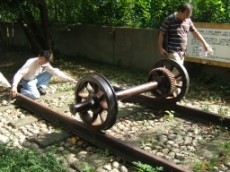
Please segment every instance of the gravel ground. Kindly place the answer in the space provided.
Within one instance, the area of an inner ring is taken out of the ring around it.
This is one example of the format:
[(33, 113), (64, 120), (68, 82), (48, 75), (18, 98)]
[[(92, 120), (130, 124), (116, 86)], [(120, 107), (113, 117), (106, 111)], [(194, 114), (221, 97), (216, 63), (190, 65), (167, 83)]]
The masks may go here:
[[(130, 103), (123, 103), (119, 102), (119, 111), (116, 124), (110, 129), (105, 132), (110, 134), (135, 146), (180, 165), (194, 169), (196, 165), (205, 161), (212, 161), (220, 153), (219, 149), (219, 145), (230, 140), (230, 136), (229, 131), (218, 126), (206, 125), (197, 122), (185, 120), (174, 116), (173, 112), (155, 111), (151, 110), (139, 105)], [(1, 108), (0, 106), (0, 142), (5, 143), (10, 147), (27, 148), (31, 148), (36, 149), (41, 152), (48, 151), (54, 151), (58, 159), (62, 159), (70, 171), (91, 169), (94, 171), (103, 172), (110, 171), (117, 172), (136, 171), (128, 165), (120, 158), (112, 155), (106, 150), (99, 149), (76, 137), (72, 137), (54, 145), (43, 149), (29, 139), (32, 137), (41, 135), (44, 133), (51, 133), (59, 130), (43, 120), (15, 129), (8, 125), (9, 121), (20, 119), (31, 114), (26, 111), (18, 108), (11, 104), (11, 100), (7, 94), (2, 94), (0, 97)], [(57, 108), (62, 111), (67, 115), (71, 115), (68, 109), (68, 105), (73, 102), (74, 98), (73, 91), (70, 91), (74, 86), (67, 83), (51, 84), (47, 95), (38, 100), (52, 108)], [(216, 162), (212, 167), (212, 171), (217, 172), (226, 172), (230, 171), (230, 157), (226, 157)], [(219, 106), (213, 105), (209, 102), (191, 102), (186, 99), (180, 102), (181, 104), (200, 108), (206, 105), (214, 112), (218, 111)], [(222, 105), (223, 111), (229, 112), (229, 107), (226, 105)], [(76, 118), (80, 120), (77, 114)]]

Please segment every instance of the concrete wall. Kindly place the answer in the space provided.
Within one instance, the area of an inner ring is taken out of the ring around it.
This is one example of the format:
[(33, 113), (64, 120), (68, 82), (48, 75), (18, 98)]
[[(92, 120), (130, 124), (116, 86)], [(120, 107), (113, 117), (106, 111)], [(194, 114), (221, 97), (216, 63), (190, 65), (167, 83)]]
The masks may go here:
[(0, 23), (0, 47), (2, 48), (11, 46), (20, 47), (28, 47), (29, 45), (29, 44), (24, 33), (23, 32), (22, 28), (18, 25), (17, 25), (10, 23)]
[(123, 66), (137, 68), (141, 69), (148, 70), (151, 68), (153, 64), (161, 58), (159, 54), (157, 43), (157, 40), (158, 30), (150, 29), (138, 29), (126, 28), (128, 29), (122, 28), (118, 28), (115, 30), (114, 47), (114, 63)]
[(86, 26), (80, 26), (61, 30), (53, 27), (52, 32), (54, 43), (55, 48), (59, 50), (61, 53), (72, 56), (77, 55), (84, 56), (88, 58), (112, 64), (114, 64), (132, 68), (138, 68), (144, 70), (149, 70), (154, 63), (161, 58), (160, 57), (157, 47), (157, 40), (158, 30), (150, 29), (143, 29), (121, 28), (104, 27)]
[[(114, 64), (130, 68), (135, 68), (147, 71), (151, 69), (152, 65), (161, 58), (159, 54), (157, 43), (158, 31), (157, 29), (147, 29), (125, 28), (102, 27), (90, 26), (75, 26), (67, 28), (61, 25), (55, 25), (50, 28), (54, 44), (55, 49), (62, 54), (66, 55), (79, 57), (80, 56), (107, 63)], [(29, 44), (22, 30), (18, 25), (6, 24), (0, 24), (0, 47), (10, 46), (23, 47), (29, 48)], [(195, 74), (199, 71), (197, 75), (198, 77), (201, 72), (205, 75), (214, 75), (223, 79), (230, 81), (229, 69), (204, 65), (199, 65), (190, 63), (186, 66), (190, 74)]]
[[(114, 64), (130, 68), (136, 68), (148, 71), (150, 70), (153, 64), (161, 58), (157, 46), (157, 42), (158, 30), (154, 29), (145, 29), (123, 28), (104, 27), (90, 26), (78, 26), (65, 28), (61, 26), (56, 25), (51, 27), (51, 31), (52, 37), (54, 44), (55, 50), (59, 51), (62, 54), (72, 56), (82, 56), (91, 59), (107, 63)], [(13, 46), (26, 47), (30, 47), (30, 46), (21, 28), (18, 25), (6, 24), (1, 27), (2, 45)], [(7, 33), (10, 31), (10, 34)]]
[(54, 47), (63, 54), (69, 55), (72, 56), (83, 56), (92, 59), (102, 61), (106, 63), (113, 63), (113, 35), (112, 28), (108, 27), (97, 27), (77, 26), (79, 27), (74, 27), (66, 29), (60, 30), (60, 28), (52, 28), (52, 34), (54, 43)]

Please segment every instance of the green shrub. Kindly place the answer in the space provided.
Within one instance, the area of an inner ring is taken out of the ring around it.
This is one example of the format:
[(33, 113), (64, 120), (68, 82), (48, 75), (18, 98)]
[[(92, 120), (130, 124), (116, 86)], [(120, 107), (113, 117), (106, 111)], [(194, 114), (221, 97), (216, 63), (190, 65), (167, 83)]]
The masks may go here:
[(18, 149), (10, 149), (8, 148), (4, 145), (0, 145), (0, 171), (3, 172), (54, 172), (65, 172), (66, 170), (62, 162), (57, 161), (52, 153), (43, 153), (41, 154), (34, 150)]

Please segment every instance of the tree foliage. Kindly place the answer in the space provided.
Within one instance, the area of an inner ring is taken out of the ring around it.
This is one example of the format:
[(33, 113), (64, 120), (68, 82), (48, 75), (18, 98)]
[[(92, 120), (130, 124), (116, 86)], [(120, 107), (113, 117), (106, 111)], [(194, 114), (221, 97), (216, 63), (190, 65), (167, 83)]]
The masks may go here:
[[(166, 17), (177, 9), (178, 5), (184, 2), (189, 2), (193, 4), (194, 8), (193, 20), (196, 22), (205, 22), (228, 23), (230, 22), (229, 8), (230, 4), (229, 0), (181, 0), (64, 0), (45, 0), (47, 5), (49, 19), (51, 22), (55, 22), (67, 24), (85, 24), (115, 26), (146, 27), (159, 27), (162, 21)], [(36, 3), (40, 1), (30, 0), (5, 0), (15, 4), (14, 7), (6, 5), (5, 1), (1, 1), (0, 6), (1, 13), (0, 16), (0, 21), (17, 21), (21, 15), (22, 11), (30, 11), (38, 22), (40, 19), (39, 9)]]
[(87, 25), (110, 26), (135, 27), (148, 27), (159, 28), (162, 22), (165, 18), (176, 10), (178, 6), (184, 2), (190, 2), (193, 6), (193, 21), (198, 22), (230, 23), (230, 16), (229, 12), (230, 4), (230, 0), (162, 0), (64, 0), (5, 0), (0, 2), (0, 22), (15, 22), (21, 25), (29, 41), (34, 52), (38, 52), (39, 49), (53, 49), (52, 40), (49, 33), (49, 27), (50, 22), (55, 23), (59, 23), (67, 25), (71, 24), (72, 25), (80, 24)]

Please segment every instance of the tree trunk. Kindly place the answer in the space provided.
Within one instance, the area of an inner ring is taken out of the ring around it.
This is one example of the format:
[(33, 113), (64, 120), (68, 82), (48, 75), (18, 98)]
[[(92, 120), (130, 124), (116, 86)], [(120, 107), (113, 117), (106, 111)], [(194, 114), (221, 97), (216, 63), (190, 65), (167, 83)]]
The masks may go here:
[[(18, 21), (31, 45), (32, 50), (36, 53), (39, 53), (42, 49), (46, 50), (50, 50), (52, 53), (50, 54), (53, 54), (53, 46), (51, 36), (49, 33), (48, 28), (48, 11), (47, 6), (45, 0), (31, 0), (33, 1), (25, 0), (19, 0), (11, 1), (13, 0), (8, 0), (4, 2), (11, 8), (17, 10), (19, 10), (18, 15)], [(40, 17), (41, 25), (37, 24), (37, 22), (34, 17), (33, 13), (30, 9), (32, 4), (33, 9), (36, 5), (37, 6), (40, 12)], [(26, 9), (24, 10), (21, 9)]]
[(34, 53), (38, 54), (41, 49), (42, 49), (41, 46), (38, 41), (34, 34), (34, 32), (30, 29), (32, 28), (29, 28), (28, 24), (24, 22), (20, 22), (20, 24), (27, 38), (30, 43), (32, 49)]
[(44, 42), (42, 31), (41, 29), (35, 20), (34, 16), (33, 16), (31, 11), (25, 11), (24, 14), (24, 19), (26, 23), (30, 29), (33, 33), (35, 37), (37, 40), (38, 44), (40, 44), (41, 49), (44, 49), (43, 42)]
[(49, 34), (48, 17), (48, 13), (47, 6), (45, 0), (39, 0), (38, 3), (38, 7), (40, 11), (41, 27), (43, 35), (43, 39), (44, 43), (42, 44), (43, 49), (48, 50), (50, 50), (52, 55), (53, 55), (53, 45), (50, 33)]

